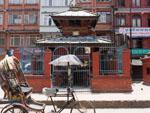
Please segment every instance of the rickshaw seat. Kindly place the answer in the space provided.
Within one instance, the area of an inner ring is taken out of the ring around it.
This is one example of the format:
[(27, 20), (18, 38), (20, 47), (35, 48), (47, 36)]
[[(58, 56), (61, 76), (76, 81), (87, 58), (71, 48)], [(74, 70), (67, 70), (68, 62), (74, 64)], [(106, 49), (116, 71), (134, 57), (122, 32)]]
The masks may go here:
[(32, 87), (26, 87), (20, 86), (21, 88), (22, 93), (23, 92), (25, 96), (28, 96), (31, 92), (32, 94)]

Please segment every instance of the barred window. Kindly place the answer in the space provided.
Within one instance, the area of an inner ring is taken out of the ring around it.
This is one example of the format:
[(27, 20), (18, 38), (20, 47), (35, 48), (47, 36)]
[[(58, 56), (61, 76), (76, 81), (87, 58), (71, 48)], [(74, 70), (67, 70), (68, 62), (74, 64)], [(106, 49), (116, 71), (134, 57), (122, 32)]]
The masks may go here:
[(132, 17), (132, 26), (135, 27), (141, 27), (141, 17), (138, 15), (136, 15)]
[(21, 24), (22, 22), (22, 15), (18, 14), (10, 14), (9, 17), (9, 24)]
[(103, 75), (112, 75), (119, 74), (123, 73), (122, 64), (122, 49), (120, 48), (101, 48), (100, 51), (101, 52), (100, 55), (100, 60), (101, 58), (100, 63), (100, 74)]
[(98, 12), (98, 15), (100, 15), (98, 21), (100, 23), (110, 23), (111, 21), (111, 13), (109, 12)]
[(15, 36), (10, 37), (10, 45), (15, 47), (16, 46), (22, 46), (23, 44), (23, 38), (22, 37), (18, 35), (13, 35)]
[(27, 47), (31, 47), (35, 46), (35, 41), (40, 37), (37, 35), (32, 35), (26, 36), (16, 35), (12, 35), (10, 39), (10, 45), (14, 47), (18, 46), (22, 47), (21, 46)]
[(21, 63), (23, 71), (23, 72), (27, 74), (40, 75), (44, 73), (44, 52), (43, 48), (22, 48), (21, 51)]
[(121, 15), (116, 17), (118, 18), (116, 19), (117, 23), (116, 21), (117, 26), (125, 26), (125, 16)]
[(24, 18), (24, 23), (27, 24), (37, 24), (38, 22), (38, 14), (34, 13), (35, 14), (26, 14)]

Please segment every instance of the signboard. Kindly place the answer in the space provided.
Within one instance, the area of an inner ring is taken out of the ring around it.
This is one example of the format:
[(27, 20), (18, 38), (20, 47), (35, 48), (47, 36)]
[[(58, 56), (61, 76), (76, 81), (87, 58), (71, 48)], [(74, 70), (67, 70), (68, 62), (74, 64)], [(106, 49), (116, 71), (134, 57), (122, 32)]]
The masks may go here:
[(135, 27), (129, 28), (130, 27), (126, 28), (119, 28), (119, 33), (128, 35), (129, 37), (131, 33), (131, 37), (135, 38), (138, 37), (150, 37), (150, 27)]
[(145, 54), (150, 53), (150, 49), (132, 49), (131, 52), (132, 50), (132, 55), (147, 55)]

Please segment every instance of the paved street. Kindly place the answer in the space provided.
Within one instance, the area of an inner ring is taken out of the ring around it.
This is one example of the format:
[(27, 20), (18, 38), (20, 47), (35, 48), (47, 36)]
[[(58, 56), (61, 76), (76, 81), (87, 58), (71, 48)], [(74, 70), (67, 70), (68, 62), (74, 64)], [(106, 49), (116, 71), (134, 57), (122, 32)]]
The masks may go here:
[[(79, 88), (76, 94), (79, 100), (84, 101), (82, 100), (96, 101), (100, 101), (98, 102), (105, 101), (113, 101), (111, 102), (119, 101), (123, 101), (121, 102), (128, 101), (142, 101), (140, 102), (150, 101), (150, 86), (143, 85), (142, 83), (133, 83), (132, 88), (133, 86), (133, 91), (129, 93), (92, 93), (86, 90), (89, 90), (87, 89), (82, 89), (79, 93)], [(140, 106), (139, 104), (139, 108), (96, 108), (96, 113), (150, 113), (150, 107), (142, 107), (142, 103)], [(32, 96), (35, 100), (42, 101), (46, 100), (47, 98), (46, 96), (40, 93), (33, 93)], [(48, 105), (45, 110), (46, 113), (50, 113), (51, 108), (52, 110), (51, 106)], [(67, 110), (65, 110), (61, 113), (69, 113), (69, 112), (68, 108)], [(0, 93), (0, 98), (2, 98), (3, 94), (2, 90)], [(57, 101), (63, 100), (62, 98), (58, 98), (54, 100), (58, 100)], [(92, 113), (89, 110), (85, 113)], [(77, 113), (76, 109), (75, 111), (74, 109), (73, 113)], [(4, 107), (3, 106), (1, 103), (0, 108)], [(60, 90), (63, 91), (63, 89)], [(76, 88), (75, 90), (77, 90)]]

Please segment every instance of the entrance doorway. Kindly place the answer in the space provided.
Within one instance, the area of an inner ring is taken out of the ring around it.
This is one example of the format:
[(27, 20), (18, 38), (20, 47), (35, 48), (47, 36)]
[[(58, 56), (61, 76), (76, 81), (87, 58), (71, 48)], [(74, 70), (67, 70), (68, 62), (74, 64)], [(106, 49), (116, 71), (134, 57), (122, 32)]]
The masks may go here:
[(132, 72), (131, 76), (133, 81), (142, 81), (143, 77), (142, 72), (142, 66), (136, 66), (132, 65)]
[[(53, 52), (53, 59), (55, 59), (63, 55), (66, 55), (70, 53), (70, 51), (80, 59), (84, 64), (84, 66), (71, 66), (72, 83), (73, 87), (88, 87), (90, 84), (90, 53), (89, 53), (85, 50), (88, 48), (84, 47), (77, 47), (73, 48), (75, 47), (68, 48), (63, 46), (58, 46), (60, 47), (55, 48)], [(52, 66), (52, 78), (51, 76), (52, 80), (52, 85), (55, 87), (67, 87), (68, 84), (68, 80), (67, 67), (61, 66)]]

